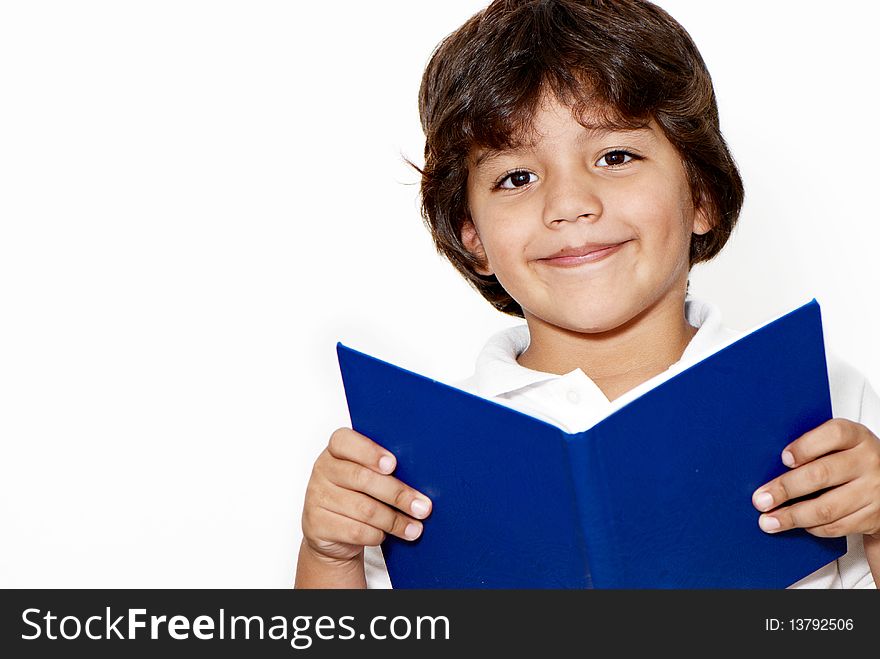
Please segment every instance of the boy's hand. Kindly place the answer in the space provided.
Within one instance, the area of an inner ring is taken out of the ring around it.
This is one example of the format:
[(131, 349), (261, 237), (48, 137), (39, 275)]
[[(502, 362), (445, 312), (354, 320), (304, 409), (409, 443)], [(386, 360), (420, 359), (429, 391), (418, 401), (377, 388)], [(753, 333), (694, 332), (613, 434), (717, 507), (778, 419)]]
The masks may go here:
[[(838, 537), (858, 533), (880, 539), (880, 440), (864, 425), (844, 419), (832, 419), (797, 439), (782, 450), (782, 460), (791, 470), (759, 488), (752, 496), (754, 507), (765, 513), (759, 517), (759, 525), (765, 532), (774, 533), (799, 527), (818, 537)], [(828, 489), (815, 498), (780, 507), (793, 499)]]
[(302, 521), (304, 541), (313, 554), (334, 561), (347, 561), (359, 556), (365, 546), (379, 545), (388, 533), (409, 541), (419, 537), (422, 531), (421, 519), (429, 515), (431, 504), (429, 499), (391, 475), (396, 466), (396, 459), (391, 453), (368, 438), (349, 428), (341, 428), (332, 433), (327, 447), (316, 460), (306, 491)]

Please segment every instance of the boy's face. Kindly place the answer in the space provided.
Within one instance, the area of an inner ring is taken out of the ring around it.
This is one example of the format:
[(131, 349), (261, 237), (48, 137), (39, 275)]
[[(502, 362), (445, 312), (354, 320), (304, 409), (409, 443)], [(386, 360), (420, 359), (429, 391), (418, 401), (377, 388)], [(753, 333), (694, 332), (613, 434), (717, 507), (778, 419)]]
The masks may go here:
[(586, 129), (575, 119), (568, 108), (546, 97), (533, 123), (538, 139), (529, 149), (488, 154), (480, 150), (471, 153), (467, 190), (471, 221), (462, 228), (463, 243), (487, 265), (482, 274), (494, 274), (509, 295), (519, 303), (528, 322), (536, 320), (577, 332), (600, 332), (614, 329), (668, 296), (684, 296), (689, 267), (689, 246), (692, 233), (706, 233), (710, 227), (705, 212), (695, 209), (685, 171), (678, 153), (653, 120), (646, 128), (634, 130)]

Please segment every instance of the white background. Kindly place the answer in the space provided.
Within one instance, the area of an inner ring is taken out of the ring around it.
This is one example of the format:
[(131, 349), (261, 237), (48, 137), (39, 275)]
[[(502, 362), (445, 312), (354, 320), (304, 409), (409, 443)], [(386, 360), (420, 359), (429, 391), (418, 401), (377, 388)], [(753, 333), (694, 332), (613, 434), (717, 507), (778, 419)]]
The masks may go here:
[[(518, 322), (493, 310), (435, 252), (418, 214), (417, 177), (402, 158), (421, 163), (422, 143), (416, 103), (420, 74), (435, 44), (485, 3), (480, 1), (209, 2), (153, 0), (146, 2), (3, 2), (0, 6), (0, 583), (4, 587), (288, 587), (293, 583), (303, 494), (311, 466), (333, 429), (349, 422), (334, 354), (337, 340), (443, 380), (465, 378), (488, 334)], [(720, 306), (728, 325), (745, 330), (814, 296), (821, 303), (830, 345), (880, 384), (878, 226), (877, 9), (862, 1), (817, 2), (668, 0), (660, 3), (690, 31), (713, 73), (724, 131), (746, 182), (747, 200), (738, 230), (720, 258), (692, 272), (692, 291)]]

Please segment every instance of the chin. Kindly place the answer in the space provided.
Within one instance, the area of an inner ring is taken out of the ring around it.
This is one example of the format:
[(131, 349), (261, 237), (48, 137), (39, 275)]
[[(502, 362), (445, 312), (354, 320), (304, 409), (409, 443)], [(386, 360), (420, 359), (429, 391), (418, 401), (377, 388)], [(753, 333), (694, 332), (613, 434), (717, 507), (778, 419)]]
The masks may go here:
[(603, 322), (599, 319), (590, 319), (594, 322), (570, 322), (559, 326), (567, 330), (581, 334), (601, 334), (610, 332), (625, 324), (611, 321)]
[(640, 309), (628, 309), (618, 305), (600, 304), (598, 305), (578, 305), (579, 308), (567, 308), (564, 314), (549, 314), (541, 318), (546, 322), (570, 331), (588, 334), (594, 334), (612, 331), (624, 325), (638, 315)]

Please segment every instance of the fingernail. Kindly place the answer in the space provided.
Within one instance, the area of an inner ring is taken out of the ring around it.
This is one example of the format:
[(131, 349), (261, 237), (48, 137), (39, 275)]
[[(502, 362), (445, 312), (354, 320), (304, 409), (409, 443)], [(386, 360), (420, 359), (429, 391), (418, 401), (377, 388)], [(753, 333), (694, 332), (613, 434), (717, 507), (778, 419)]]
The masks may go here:
[(414, 499), (411, 505), (411, 509), (414, 515), (421, 517), (427, 514), (429, 509), (429, 506), (427, 502), (421, 499)]
[(783, 451), (781, 457), (782, 461), (786, 466), (791, 467), (795, 466), (795, 461), (794, 457), (792, 453), (788, 451)]
[(773, 498), (771, 494), (767, 492), (761, 492), (754, 496), (754, 502), (756, 506), (759, 510), (764, 511), (769, 510), (773, 505)]
[(386, 474), (391, 473), (394, 469), (395, 464), (395, 460), (391, 455), (386, 455), (381, 458), (380, 459), (378, 464), (381, 471)]
[(421, 527), (418, 525), (413, 523), (409, 523), (405, 529), (404, 533), (405, 537), (411, 540), (415, 539), (419, 536), (421, 532)]
[(759, 516), (759, 525), (762, 530), (769, 533), (778, 530), (780, 526), (780, 521), (776, 518), (772, 516), (764, 515)]

